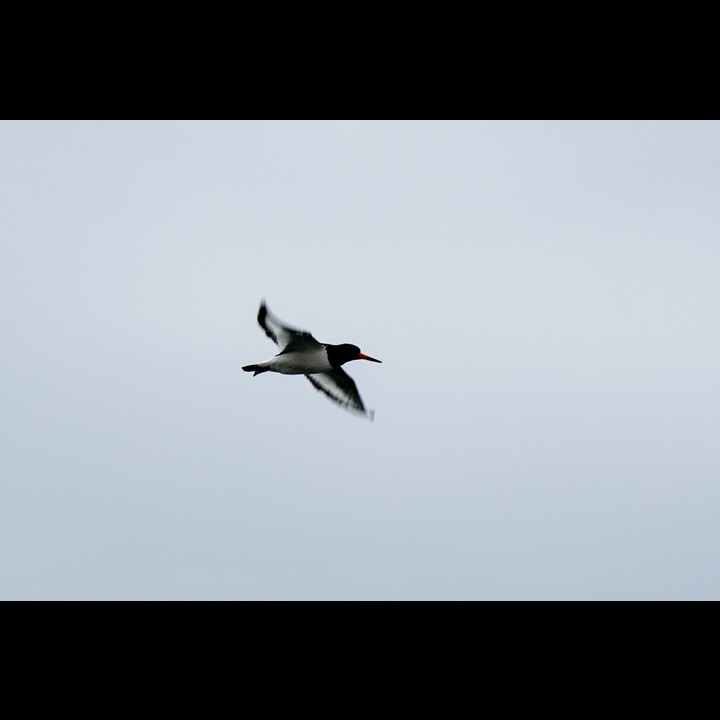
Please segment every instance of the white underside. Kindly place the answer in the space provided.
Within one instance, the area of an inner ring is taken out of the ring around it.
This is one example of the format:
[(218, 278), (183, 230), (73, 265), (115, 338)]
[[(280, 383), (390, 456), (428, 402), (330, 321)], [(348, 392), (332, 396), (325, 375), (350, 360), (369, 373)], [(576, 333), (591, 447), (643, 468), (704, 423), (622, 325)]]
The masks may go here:
[(286, 374), (309, 374), (327, 372), (333, 368), (328, 361), (325, 349), (321, 347), (317, 351), (307, 352), (290, 352), (277, 355), (263, 362), (257, 363), (258, 367), (266, 368), (271, 371)]

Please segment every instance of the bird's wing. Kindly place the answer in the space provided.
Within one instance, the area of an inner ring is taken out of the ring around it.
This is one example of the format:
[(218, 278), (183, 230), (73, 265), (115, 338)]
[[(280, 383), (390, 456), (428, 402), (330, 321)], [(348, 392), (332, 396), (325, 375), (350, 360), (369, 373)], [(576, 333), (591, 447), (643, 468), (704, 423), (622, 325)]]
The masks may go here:
[(324, 393), (331, 399), (347, 409), (367, 416), (372, 420), (374, 415), (373, 411), (367, 411), (358, 392), (355, 382), (343, 369), (337, 368), (327, 372), (310, 374), (305, 375), (314, 387)]
[(257, 319), (259, 324), (269, 338), (278, 345), (281, 353), (317, 349), (323, 346), (308, 332), (302, 331), (285, 325), (275, 316), (271, 313), (263, 300), (260, 306)]

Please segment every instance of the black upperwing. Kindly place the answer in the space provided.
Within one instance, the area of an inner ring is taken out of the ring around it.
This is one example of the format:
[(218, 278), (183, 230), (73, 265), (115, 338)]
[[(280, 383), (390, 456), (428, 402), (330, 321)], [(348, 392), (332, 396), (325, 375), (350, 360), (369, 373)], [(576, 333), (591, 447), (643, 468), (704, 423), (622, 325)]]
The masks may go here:
[(303, 331), (284, 324), (268, 309), (264, 301), (262, 301), (259, 310), (257, 318), (259, 324), (266, 334), (280, 349), (280, 354), (293, 351), (299, 351), (311, 349), (318, 349), (321, 345), (309, 332)]

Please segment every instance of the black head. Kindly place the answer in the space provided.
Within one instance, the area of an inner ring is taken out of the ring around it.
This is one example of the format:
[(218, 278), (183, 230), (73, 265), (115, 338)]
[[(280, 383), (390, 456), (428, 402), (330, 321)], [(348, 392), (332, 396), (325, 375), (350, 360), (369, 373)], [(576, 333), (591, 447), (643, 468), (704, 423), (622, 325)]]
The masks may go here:
[(366, 355), (361, 352), (358, 346), (351, 344), (342, 344), (338, 345), (326, 345), (327, 352), (329, 361), (333, 367), (337, 368), (349, 361), (361, 359), (380, 363), (381, 361)]

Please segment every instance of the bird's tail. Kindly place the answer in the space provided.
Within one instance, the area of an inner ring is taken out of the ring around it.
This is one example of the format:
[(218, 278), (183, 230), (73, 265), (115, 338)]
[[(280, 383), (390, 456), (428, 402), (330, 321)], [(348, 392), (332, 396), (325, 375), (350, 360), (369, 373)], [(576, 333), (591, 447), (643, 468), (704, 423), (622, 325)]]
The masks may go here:
[(252, 365), (243, 366), (241, 370), (248, 372), (253, 372), (255, 376), (264, 372), (267, 372), (269, 369), (256, 364), (250, 364)]

